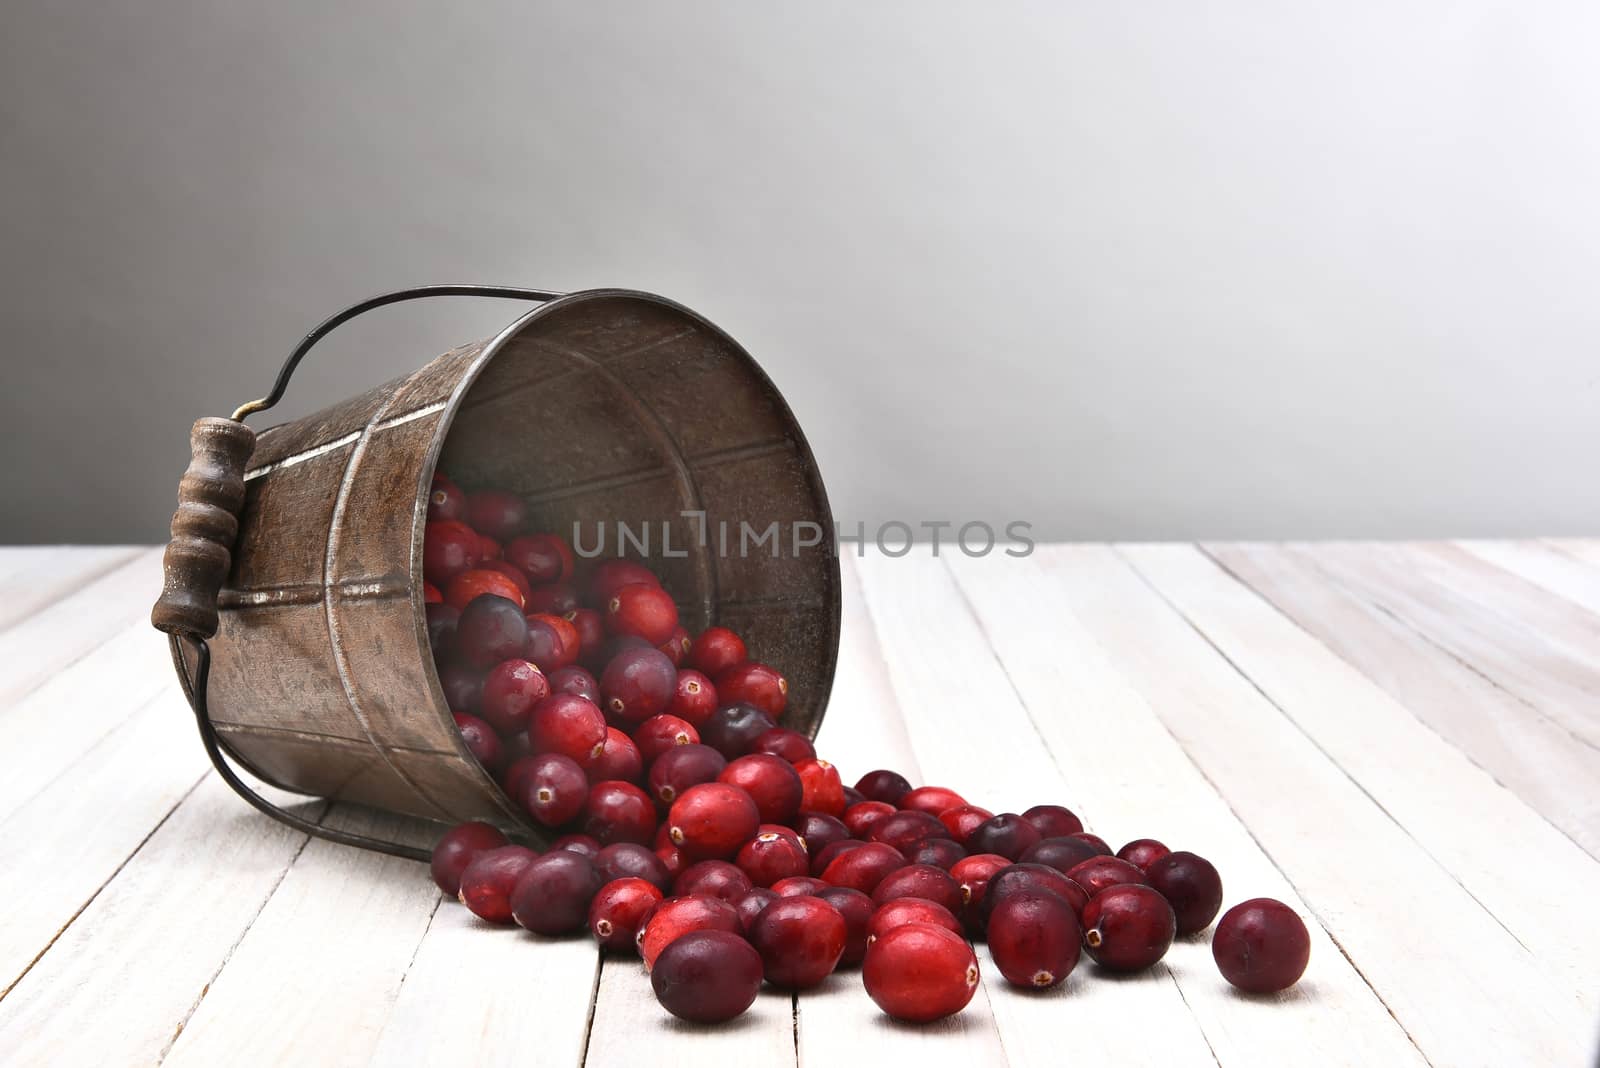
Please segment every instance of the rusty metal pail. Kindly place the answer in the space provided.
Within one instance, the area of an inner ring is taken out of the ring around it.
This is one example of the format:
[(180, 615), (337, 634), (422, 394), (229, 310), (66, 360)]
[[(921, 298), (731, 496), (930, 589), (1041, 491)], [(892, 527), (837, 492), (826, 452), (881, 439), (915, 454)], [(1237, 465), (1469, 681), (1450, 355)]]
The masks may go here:
[[(151, 620), (172, 638), (175, 661), (217, 769), (254, 805), (311, 833), (410, 856), (417, 850), (315, 826), (257, 796), (227, 766), (220, 749), (268, 783), (291, 790), (446, 822), (480, 819), (539, 833), (465, 748), (443, 696), (430, 653), (423, 601), (422, 550), (429, 487), (436, 465), (463, 484), (508, 487), (529, 501), (532, 528), (570, 534), (577, 523), (591, 548), (602, 524), (613, 556), (617, 521), (652, 537), (648, 561), (674, 596), (691, 633), (717, 622), (740, 631), (756, 657), (782, 667), (792, 684), (784, 724), (813, 735), (823, 716), (837, 654), (840, 579), (826, 494), (807, 441), (778, 391), (743, 348), (706, 319), (662, 297), (617, 289), (558, 294), (494, 287), (437, 286), (376, 297), (327, 320), (294, 350), (269, 396), (240, 408), (231, 420), (201, 419), (193, 431), (194, 458), (180, 488), (162, 595)], [(493, 337), (450, 351), (411, 374), (297, 421), (252, 433), (242, 419), (277, 402), (305, 352), (340, 323), (383, 304), (442, 295), (513, 297), (543, 302)], [(781, 545), (739, 552), (740, 522), (759, 532), (778, 523)], [(817, 544), (796, 548), (796, 530), (816, 531)], [(726, 552), (717, 533), (725, 522), (734, 533)]]

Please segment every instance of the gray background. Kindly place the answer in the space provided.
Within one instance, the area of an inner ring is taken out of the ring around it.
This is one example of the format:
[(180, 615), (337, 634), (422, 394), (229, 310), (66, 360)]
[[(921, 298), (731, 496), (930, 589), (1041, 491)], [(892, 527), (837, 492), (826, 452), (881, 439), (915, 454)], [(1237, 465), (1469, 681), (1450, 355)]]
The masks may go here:
[[(158, 540), (165, 532), (191, 420), (259, 395), (296, 337), (327, 312), (374, 291), (428, 281), (494, 281), (563, 289), (615, 284), (664, 292), (719, 321), (763, 361), (806, 425), (841, 519), (1031, 519), (1040, 536), (1114, 538), (1576, 534), (1600, 532), (1600, 68), (1597, 6), (1577, 3), (703, 4), (366, 3), (11, 0), (0, 39), (4, 354), (0, 540)], [(390, 312), (314, 357), (281, 413), (300, 414), (399, 373), (509, 320), (513, 307), (493, 305)]]

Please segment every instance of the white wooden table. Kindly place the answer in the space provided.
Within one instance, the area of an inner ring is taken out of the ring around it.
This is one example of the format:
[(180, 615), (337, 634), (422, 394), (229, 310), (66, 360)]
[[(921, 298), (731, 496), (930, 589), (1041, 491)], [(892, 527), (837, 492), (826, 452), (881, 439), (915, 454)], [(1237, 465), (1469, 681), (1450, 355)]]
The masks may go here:
[[(932, 1028), (899, 1027), (880, 1017), (851, 972), (798, 999), (766, 992), (739, 1024), (700, 1031), (659, 1011), (636, 961), (599, 959), (587, 940), (541, 942), (519, 932), (486, 929), (437, 893), (422, 866), (306, 839), (254, 813), (209, 772), (160, 638), (146, 624), (160, 559), (152, 549), (0, 548), (0, 1064), (460, 1064), (653, 1065), (1150, 1064), (1591, 1065), (1600, 998), (1600, 540), (1382, 545), (1042, 546), (1032, 557), (847, 559), (844, 639), (839, 674), (819, 748), (852, 779), (878, 765), (957, 789), (995, 811), (1061, 801), (1114, 844), (1144, 835), (1209, 856), (1223, 873), (1228, 899), (1279, 897), (1306, 915), (1315, 944), (1307, 977), (1287, 995), (1259, 1000), (1232, 993), (1216, 973), (1205, 936), (1178, 943), (1160, 967), (1130, 979), (1107, 979), (1085, 962), (1060, 990), (1038, 996), (1009, 989), (990, 971), (968, 1011)], [(419, 828), (301, 800), (320, 819), (417, 835)]]

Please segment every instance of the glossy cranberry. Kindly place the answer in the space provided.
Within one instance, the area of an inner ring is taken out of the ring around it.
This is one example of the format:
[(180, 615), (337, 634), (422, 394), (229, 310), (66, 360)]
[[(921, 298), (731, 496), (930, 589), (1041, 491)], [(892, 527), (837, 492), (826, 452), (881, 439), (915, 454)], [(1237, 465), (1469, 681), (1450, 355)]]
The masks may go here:
[(911, 790), (902, 797), (899, 806), (902, 810), (923, 812), (937, 818), (947, 811), (967, 804), (967, 800), (954, 791), (947, 788), (934, 786), (925, 786)]
[(901, 811), (875, 825), (871, 832), (871, 840), (888, 845), (904, 853), (931, 838), (951, 838), (950, 832), (937, 817), (924, 812), (912, 811)]
[(738, 914), (731, 904), (717, 897), (693, 896), (669, 898), (659, 903), (640, 929), (636, 942), (647, 971), (651, 969), (660, 953), (674, 941), (695, 931), (715, 930), (740, 935), (742, 930)]
[(1152, 888), (1144, 885), (1125, 884), (1112, 886), (1092, 896), (1083, 909), (1081, 918), (1085, 949), (1098, 964), (1113, 971), (1136, 971), (1152, 966), (1164, 956), (1174, 937), (1176, 923), (1173, 911), (1165, 899)]
[(470, 752), (480, 765), (491, 772), (499, 766), (502, 754), (502, 748), (499, 736), (487, 722), (471, 714), (456, 712), (454, 718), (457, 727)]
[(1020, 859), (1024, 862), (1045, 864), (1065, 873), (1078, 864), (1100, 855), (1092, 845), (1080, 839), (1071, 837), (1045, 838), (1024, 852)]
[(758, 708), (775, 721), (782, 715), (787, 703), (788, 682), (776, 669), (758, 662), (747, 661), (712, 676), (719, 694), (724, 702), (749, 704)]
[(446, 659), (453, 655), (456, 629), (460, 614), (458, 609), (442, 603), (428, 603), (425, 608), (426, 623), (431, 652), (436, 661)]
[(590, 766), (601, 756), (606, 738), (606, 722), (598, 707), (583, 698), (567, 694), (553, 694), (535, 705), (530, 714), (528, 728), (530, 742), (535, 752), (543, 753), (554, 752), (570, 757), (586, 768)]
[(668, 639), (658, 645), (658, 649), (671, 660), (675, 667), (681, 668), (686, 658), (691, 643), (688, 633), (681, 624), (674, 628)]
[(845, 785), (842, 787), (845, 800), (846, 811), (853, 806), (863, 803), (868, 799), (852, 786)]
[(637, 583), (624, 586), (614, 592), (603, 605), (602, 612), (607, 630), (613, 634), (639, 637), (652, 646), (658, 646), (670, 639), (679, 622), (677, 607), (669, 594), (658, 585)]
[(633, 730), (633, 738), (646, 763), (652, 762), (669, 749), (679, 746), (699, 743), (698, 733), (692, 725), (678, 717), (665, 713), (650, 717)]
[(896, 927), (870, 943), (863, 964), (863, 978), (867, 992), (880, 1009), (893, 1018), (920, 1024), (950, 1016), (964, 1008), (972, 1000), (980, 976), (975, 955), (961, 935), (927, 923), (910, 923)]
[(789, 897), (773, 902), (757, 918), (750, 930), (750, 941), (762, 958), (765, 980), (782, 989), (803, 990), (817, 986), (833, 972), (845, 950), (849, 933), (845, 919), (834, 906), (819, 897)]
[(814, 896), (821, 891), (828, 888), (828, 884), (819, 879), (807, 876), (795, 876), (780, 880), (772, 885), (771, 890), (781, 897), (800, 896)]
[(718, 781), (744, 789), (756, 803), (762, 822), (787, 824), (794, 820), (801, 810), (804, 793), (802, 778), (794, 766), (779, 757), (768, 754), (750, 754), (731, 761), (718, 776)]
[(1078, 832), (1068, 836), (1084, 842), (1094, 848), (1097, 855), (1106, 856), (1114, 856), (1113, 852), (1103, 838), (1088, 832)]
[(1146, 873), (1154, 862), (1168, 855), (1171, 851), (1167, 846), (1153, 839), (1137, 839), (1124, 845), (1115, 855), (1120, 859), (1125, 860)]
[(1187, 851), (1176, 851), (1155, 860), (1146, 870), (1146, 877), (1152, 887), (1165, 897), (1175, 912), (1177, 934), (1185, 935), (1204, 930), (1218, 914), (1223, 897), (1223, 887), (1217, 870), (1204, 858)]
[(690, 723), (698, 728), (708, 720), (718, 707), (718, 695), (711, 681), (701, 673), (691, 670), (679, 670), (676, 675), (674, 692), (667, 706), (667, 712)]
[[(567, 620), (577, 628), (576, 613), (581, 609), (577, 595), (572, 586), (566, 583), (553, 583), (532, 588), (525, 598), (525, 612), (529, 614), (547, 614), (559, 616)], [(583, 644), (584, 634), (579, 630), (580, 645)], [(598, 624), (598, 614), (594, 615)]]
[(689, 666), (711, 678), (745, 661), (748, 654), (743, 640), (733, 631), (725, 627), (713, 626), (701, 633), (691, 644), (687, 659)]
[(968, 856), (968, 851), (958, 843), (950, 839), (927, 839), (915, 846), (911, 852), (906, 854), (909, 862), (915, 864), (927, 864), (948, 871), (960, 860)]
[(573, 575), (575, 562), (574, 554), (563, 538), (549, 533), (537, 533), (512, 539), (505, 546), (505, 559), (523, 572), (531, 584), (537, 586), (569, 582)]
[(606, 727), (606, 739), (600, 755), (587, 770), (592, 781), (614, 780), (638, 783), (643, 775), (644, 759), (636, 744), (622, 731), (614, 727)]
[[(485, 545), (484, 554), (476, 569), (496, 572), (503, 576), (516, 586), (520, 597), (511, 599), (519, 601), (526, 615), (540, 610), (531, 606), (529, 602), (533, 594), (533, 590), (520, 570), (500, 559), (489, 557), (489, 549)], [(452, 590), (460, 582), (463, 576), (458, 575), (451, 583)], [(493, 592), (488, 589), (481, 592)]]
[(570, 757), (555, 753), (542, 753), (530, 758), (522, 792), (517, 796), (532, 817), (547, 828), (561, 826), (576, 818), (588, 800), (589, 784), (583, 768)]
[(462, 521), (466, 515), (466, 495), (453, 481), (443, 474), (436, 472), (432, 477), (427, 509), (428, 522), (447, 521)]
[(642, 879), (663, 892), (671, 888), (673, 879), (660, 859), (649, 847), (636, 843), (615, 843), (601, 848), (594, 858), (595, 867), (605, 882), (631, 878)]
[(950, 873), (957, 882), (962, 896), (963, 906), (959, 914), (969, 931), (981, 934), (984, 918), (982, 910), (990, 881), (996, 874), (1012, 865), (1007, 859), (996, 855), (976, 854), (959, 860), (952, 866)]
[(507, 542), (518, 534), (526, 522), (527, 510), (525, 503), (514, 494), (496, 490), (486, 490), (468, 494), (466, 503), (467, 521), (474, 529), (502, 542)]
[(480, 853), (510, 844), (504, 834), (493, 826), (481, 821), (473, 821), (457, 825), (443, 835), (435, 846), (431, 858), (431, 874), (436, 884), (445, 895), (454, 899), (459, 893), (462, 873), (471, 861)]
[(532, 707), (552, 693), (549, 681), (533, 662), (521, 659), (509, 659), (498, 664), (486, 674), (479, 706), (481, 717), (502, 734), (511, 734), (527, 729)]
[(460, 901), (479, 918), (491, 923), (504, 925), (513, 922), (511, 896), (520, 878), (538, 857), (534, 851), (518, 845), (507, 845), (477, 853), (462, 871), (458, 895)]
[(503, 548), (498, 541), (484, 534), (479, 534), (479, 567), (489, 562), (500, 560), (503, 554)]
[(474, 599), (461, 609), (456, 631), (456, 651), (465, 663), (480, 670), (486, 670), (505, 660), (522, 657), (528, 646), (528, 626), (519, 606), (513, 601), (491, 594), (485, 594)]
[(600, 677), (600, 687), (607, 716), (617, 725), (630, 729), (665, 710), (675, 694), (677, 675), (669, 659), (656, 649), (639, 647), (622, 651), (610, 660)]
[(1065, 874), (1084, 889), (1091, 897), (1112, 886), (1124, 884), (1148, 885), (1148, 880), (1142, 871), (1128, 862), (1111, 856), (1096, 856), (1075, 866)]
[(818, 852), (809, 854), (811, 875), (820, 876), (835, 859), (843, 853), (860, 847), (867, 843), (854, 839), (845, 839), (828, 843)]
[(444, 599), (440, 590), (431, 583), (424, 581), (423, 588), (423, 597), (425, 605), (435, 605), (442, 604)]
[(453, 709), (476, 709), (480, 703), (485, 676), (484, 672), (459, 664), (449, 664), (438, 669), (439, 681), (447, 706)]
[(803, 784), (802, 807), (805, 811), (813, 811), (837, 817), (842, 816), (846, 807), (843, 786), (837, 769), (829, 762), (819, 759), (812, 759), (793, 766)]
[(908, 923), (927, 923), (941, 927), (959, 935), (963, 933), (961, 924), (952, 911), (945, 906), (925, 899), (910, 897), (902, 897), (876, 905), (867, 927), (867, 938), (869, 943), (882, 937), (887, 931)]
[(1213, 956), (1223, 977), (1235, 987), (1248, 993), (1263, 994), (1284, 990), (1296, 983), (1303, 974), (1309, 961), (1310, 939), (1304, 922), (1290, 907), (1274, 899), (1258, 898), (1240, 903), (1229, 910), (1218, 923), (1212, 942)]
[(1022, 817), (1036, 828), (1044, 839), (1068, 836), (1084, 830), (1080, 819), (1070, 810), (1060, 805), (1035, 805), (1022, 813)]
[(748, 937), (749, 931), (757, 916), (770, 904), (778, 899), (778, 895), (769, 888), (754, 887), (737, 900), (732, 903), (739, 917), (743, 933)]
[(880, 905), (899, 898), (919, 898), (942, 905), (953, 913), (962, 906), (962, 897), (959, 884), (946, 870), (932, 866), (909, 864), (890, 873), (881, 880), (872, 892), (873, 901)]
[(590, 906), (604, 881), (590, 859), (576, 853), (563, 850), (550, 852), (534, 860), (519, 878), (510, 898), (512, 916), (518, 925), (537, 934), (552, 936), (569, 934), (580, 930), (585, 926)]
[(975, 828), (964, 844), (973, 851), (1002, 855), (1014, 860), (1019, 859), (1023, 853), (1041, 840), (1038, 830), (1016, 813), (1004, 813), (995, 816)]
[(1080, 913), (1091, 895), (1075, 881), (1052, 868), (1034, 864), (1013, 864), (991, 876), (978, 913), (985, 930), (994, 911), (1006, 897), (1018, 893), (1053, 893), (1072, 908), (1075, 915)]
[(758, 833), (775, 833), (788, 839), (804, 851), (806, 846), (800, 832), (791, 826), (773, 823), (763, 823), (758, 828)]
[(671, 806), (683, 792), (693, 786), (715, 781), (728, 762), (714, 749), (701, 743), (675, 747), (664, 753), (650, 765), (647, 780), (649, 791), (663, 806)]
[(688, 862), (677, 847), (671, 845), (669, 840), (665, 845), (658, 844), (654, 851), (656, 855), (661, 861), (671, 877), (674, 879), (690, 866)]
[(603, 667), (605, 648), (608, 640), (600, 614), (595, 610), (583, 607), (560, 613), (572, 625), (579, 638), (579, 661), (586, 666)]
[(564, 850), (577, 853), (592, 860), (597, 857), (601, 846), (598, 840), (589, 835), (580, 833), (572, 833), (558, 837), (551, 843), (550, 851)]
[(864, 774), (854, 785), (867, 800), (879, 801), (898, 807), (903, 799), (912, 789), (911, 783), (901, 774), (887, 769), (877, 769)]
[(802, 733), (783, 727), (776, 727), (764, 732), (755, 739), (752, 745), (752, 752), (766, 753), (777, 756), (794, 765), (816, 757), (816, 751), (811, 741)]
[(591, 601), (597, 605), (605, 605), (616, 592), (626, 585), (637, 584), (660, 586), (659, 580), (653, 572), (638, 563), (621, 559), (606, 561), (595, 567), (590, 577), (588, 588)]
[(699, 728), (703, 742), (715, 748), (730, 760), (750, 752), (755, 740), (775, 725), (767, 715), (751, 705), (735, 703), (718, 708)]
[(714, 1024), (733, 1019), (748, 1009), (758, 995), (763, 976), (763, 962), (758, 952), (744, 939), (735, 934), (721, 931), (696, 931), (674, 942), (661, 954), (651, 975), (651, 983), (658, 1002), (674, 1016), (698, 1024)]
[(602, 700), (597, 679), (584, 668), (575, 664), (552, 671), (547, 677), (552, 692), (572, 694), (589, 700), (599, 706)]
[(455, 521), (427, 522), (425, 527), (423, 561), (425, 579), (441, 589), (445, 588), (456, 575), (473, 567), (479, 560), (481, 549), (476, 531), (463, 523)]
[(656, 830), (656, 817), (654, 804), (641, 788), (631, 783), (620, 781), (604, 781), (595, 784), (590, 790), (583, 819), (583, 830), (603, 845), (621, 842), (649, 843)]
[(605, 883), (591, 902), (587, 919), (588, 928), (602, 950), (635, 952), (637, 934), (647, 916), (663, 898), (662, 890), (643, 878), (623, 877)]
[(542, 670), (549, 672), (574, 664), (578, 657), (580, 642), (576, 629), (570, 622), (561, 616), (546, 614), (537, 614), (526, 616), (528, 634), (527, 643), (527, 658), (539, 665)]
[(675, 897), (699, 896), (713, 897), (732, 903), (738, 900), (755, 887), (748, 875), (735, 864), (722, 860), (703, 860), (690, 865), (675, 877), (672, 889)]
[(834, 907), (845, 921), (846, 929), (846, 938), (844, 950), (838, 962), (838, 967), (851, 967), (859, 964), (864, 957), (868, 941), (868, 929), (876, 908), (870, 897), (862, 892), (846, 887), (828, 887), (817, 892), (816, 897)]
[[(982, 807), (973, 805), (962, 805), (945, 811), (937, 817), (947, 829), (956, 842), (966, 846), (969, 837), (977, 828), (994, 817), (994, 813)], [(978, 852), (993, 852), (979, 849)]]
[(718, 782), (695, 785), (683, 792), (671, 806), (667, 819), (671, 841), (691, 857), (725, 859), (734, 856), (742, 844), (754, 836), (761, 821), (759, 809), (748, 793), (736, 786)]
[(868, 843), (837, 856), (821, 874), (822, 881), (831, 885), (847, 886), (871, 894), (888, 874), (906, 866), (904, 855), (891, 847), (881, 843)]
[(809, 860), (803, 846), (791, 839), (774, 832), (762, 832), (742, 845), (736, 857), (736, 863), (756, 887), (769, 887), (781, 879), (808, 874)]
[(894, 815), (897, 810), (889, 803), (873, 801), (865, 801), (847, 808), (843, 815), (842, 820), (853, 836), (864, 840), (868, 838), (873, 828), (884, 820)]
[(1070, 904), (1054, 894), (1027, 892), (1008, 895), (996, 905), (988, 923), (987, 941), (996, 966), (1006, 980), (1018, 986), (1031, 989), (1048, 989), (1061, 983), (1077, 964), (1081, 953), (1082, 935), (1075, 911)]

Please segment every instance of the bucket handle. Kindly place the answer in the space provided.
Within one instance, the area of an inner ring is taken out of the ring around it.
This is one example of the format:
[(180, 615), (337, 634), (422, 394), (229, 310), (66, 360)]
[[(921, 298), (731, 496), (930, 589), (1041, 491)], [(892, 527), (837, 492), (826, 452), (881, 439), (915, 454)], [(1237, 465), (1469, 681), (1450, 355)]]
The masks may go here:
[[(218, 597), (229, 572), (245, 495), (243, 474), (254, 447), (255, 434), (243, 421), (248, 415), (273, 408), (282, 398), (300, 362), (320, 340), (344, 323), (378, 307), (444, 295), (546, 302), (563, 294), (515, 287), (449, 284), (419, 287), (379, 294), (336, 313), (309, 332), (288, 356), (267, 395), (238, 407), (229, 419), (201, 418), (191, 430), (191, 461), (179, 486), (179, 504), (171, 525), (171, 539), (165, 551), (163, 592), (152, 610), (152, 625), (168, 635), (185, 693), (194, 712), (203, 747), (221, 778), (244, 800), (263, 813), (300, 832), (334, 842), (427, 863), (432, 853), (414, 846), (328, 827), (279, 808), (244, 782), (226, 760), (206, 702), (211, 658), (208, 641), (219, 630)], [(194, 652), (193, 672), (182, 652), (186, 644)]]

